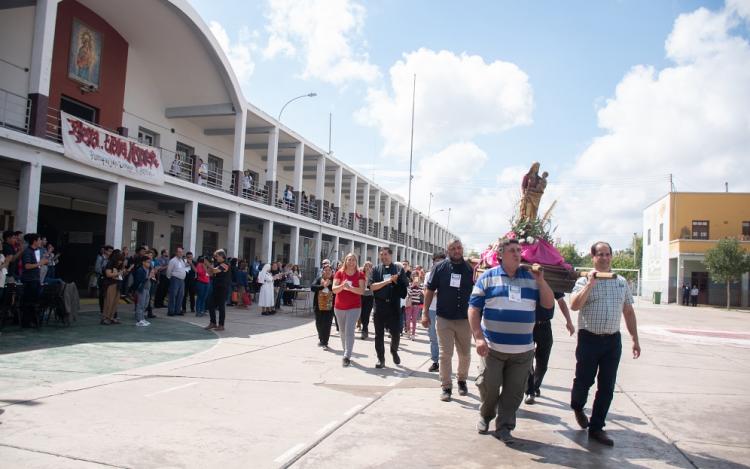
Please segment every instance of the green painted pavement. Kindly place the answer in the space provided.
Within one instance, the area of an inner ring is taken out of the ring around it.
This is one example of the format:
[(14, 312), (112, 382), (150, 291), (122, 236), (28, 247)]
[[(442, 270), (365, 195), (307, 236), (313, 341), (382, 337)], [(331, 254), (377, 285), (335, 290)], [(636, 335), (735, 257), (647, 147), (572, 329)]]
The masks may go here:
[(77, 321), (67, 328), (52, 322), (40, 330), (6, 327), (0, 336), (0, 393), (34, 386), (50, 384), (104, 374), (120, 372), (177, 359), (197, 353), (212, 347), (217, 341), (216, 334), (190, 324), (165, 318), (152, 319), (149, 327), (135, 327), (131, 311), (123, 311), (121, 307), (120, 316), (123, 323), (119, 325), (100, 326), (98, 312), (80, 312)]

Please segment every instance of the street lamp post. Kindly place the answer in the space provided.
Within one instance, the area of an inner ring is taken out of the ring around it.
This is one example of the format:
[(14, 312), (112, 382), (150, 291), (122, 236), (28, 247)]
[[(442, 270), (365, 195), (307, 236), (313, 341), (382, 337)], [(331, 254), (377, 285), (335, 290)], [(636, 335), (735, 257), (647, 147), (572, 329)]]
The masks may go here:
[(286, 102), (282, 107), (279, 113), (278, 119), (280, 122), (282, 114), (287, 105), (294, 101), (302, 98), (309, 97), (311, 98), (317, 96), (317, 93), (313, 92), (305, 94), (304, 94), (293, 98)]

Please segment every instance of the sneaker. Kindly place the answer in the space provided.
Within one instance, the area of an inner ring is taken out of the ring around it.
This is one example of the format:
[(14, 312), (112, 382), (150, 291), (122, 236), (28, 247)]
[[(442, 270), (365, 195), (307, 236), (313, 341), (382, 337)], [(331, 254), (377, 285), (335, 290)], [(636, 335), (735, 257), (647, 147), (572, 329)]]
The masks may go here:
[(342, 365), (343, 367), (347, 367), (350, 366), (351, 362), (349, 358), (344, 357), (342, 361)]
[(146, 320), (142, 320), (137, 322), (136, 322), (135, 326), (140, 327), (144, 327), (148, 325), (149, 324), (144, 321)]
[(465, 396), (468, 394), (468, 390), (467, 386), (466, 381), (458, 381), (458, 394), (461, 396)]
[(148, 326), (152, 324), (144, 319), (143, 321), (145, 324), (145, 326)]
[(485, 420), (486, 419), (480, 417), (476, 427), (479, 434), (487, 434), (489, 430), (489, 422)]
[(428, 370), (430, 372), (438, 372), (439, 370), (439, 363), (434, 361)]
[(497, 438), (501, 441), (506, 444), (512, 444), (514, 441), (514, 439), (509, 428), (503, 428), (497, 431)]
[(443, 388), (441, 393), (440, 400), (444, 402), (448, 402), (451, 400), (451, 396), (452, 392), (451, 389), (445, 388)]
[(401, 360), (398, 354), (398, 353), (395, 352), (391, 354), (395, 365), (399, 365), (401, 362)]
[(535, 396), (532, 394), (528, 394), (526, 400), (525, 398), (525, 403), (529, 405), (531, 405), (535, 404)]

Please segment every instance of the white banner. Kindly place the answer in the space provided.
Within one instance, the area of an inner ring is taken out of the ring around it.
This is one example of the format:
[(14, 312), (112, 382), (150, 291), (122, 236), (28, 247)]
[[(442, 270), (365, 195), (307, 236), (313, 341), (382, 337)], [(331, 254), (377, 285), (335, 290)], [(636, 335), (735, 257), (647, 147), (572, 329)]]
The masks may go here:
[(70, 158), (96, 168), (140, 181), (160, 185), (164, 185), (164, 171), (162, 166), (160, 149), (141, 144), (135, 140), (126, 138), (93, 125), (61, 111), (62, 135), (65, 155)]

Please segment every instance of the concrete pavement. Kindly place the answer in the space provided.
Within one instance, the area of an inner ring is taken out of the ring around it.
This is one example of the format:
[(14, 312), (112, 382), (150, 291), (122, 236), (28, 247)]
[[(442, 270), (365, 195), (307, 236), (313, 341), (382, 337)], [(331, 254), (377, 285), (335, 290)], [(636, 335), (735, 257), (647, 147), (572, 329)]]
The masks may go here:
[[(188, 346), (203, 340), (163, 341), (157, 328), (149, 331), (165, 350), (161, 361), (94, 373), (95, 367), (81, 364), (108, 358), (120, 363), (123, 356), (102, 357), (102, 348), (88, 356), (83, 349), (69, 364), (80, 368), (44, 371), (42, 363), (23, 356), (40, 350), (9, 352), (0, 336), (0, 434), (0, 458), (3, 467), (126, 467), (141, 468), (184, 467), (376, 467), (406, 465), (417, 467), (529, 467), (543, 464), (561, 467), (746, 467), (750, 458), (750, 398), (746, 390), (750, 382), (750, 314), (742, 312), (643, 304), (637, 306), (643, 355), (638, 361), (629, 357), (630, 342), (626, 333), (617, 389), (606, 428), (616, 442), (614, 449), (587, 442), (586, 432), (577, 427), (568, 405), (574, 365), (574, 338), (567, 337), (560, 317), (554, 320), (555, 343), (549, 371), (536, 405), (520, 407), (515, 445), (507, 446), (492, 436), (476, 434), (478, 391), (470, 381), (470, 395), (440, 403), (437, 375), (426, 371), (430, 364), (426, 334), (421, 330), (416, 341), (402, 340), (402, 366), (376, 370), (372, 339), (355, 343), (352, 367), (342, 369), (339, 336), (331, 336), (332, 351), (319, 349), (312, 319), (287, 313), (265, 318), (256, 310), (230, 309), (226, 332), (215, 334), (198, 328), (208, 320), (193, 317), (157, 319), (160, 328), (189, 328), (212, 345), (193, 352)], [(18, 369), (9, 369), (7, 363), (26, 363), (24, 382), (17, 380)], [(145, 343), (121, 341), (117, 346), (141, 350)], [(101, 327), (101, 334), (111, 334), (110, 328)], [(86, 369), (84, 377), (74, 371)]]

